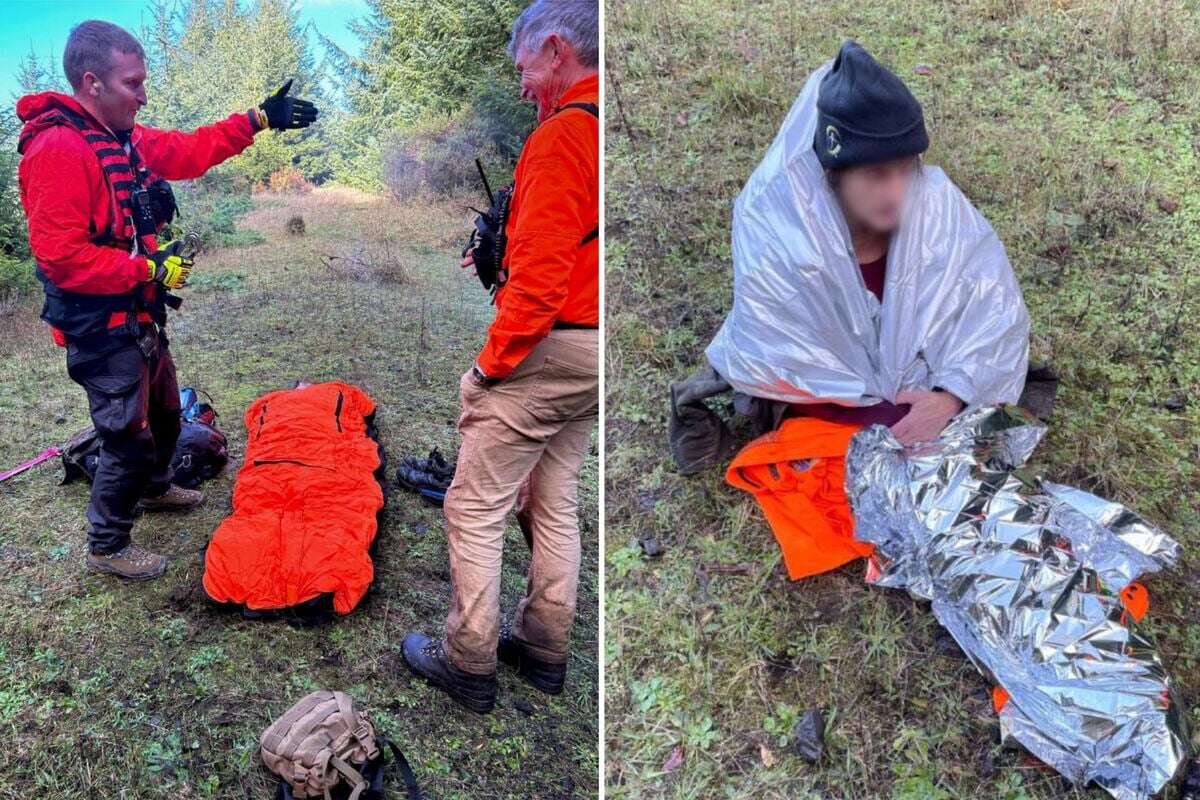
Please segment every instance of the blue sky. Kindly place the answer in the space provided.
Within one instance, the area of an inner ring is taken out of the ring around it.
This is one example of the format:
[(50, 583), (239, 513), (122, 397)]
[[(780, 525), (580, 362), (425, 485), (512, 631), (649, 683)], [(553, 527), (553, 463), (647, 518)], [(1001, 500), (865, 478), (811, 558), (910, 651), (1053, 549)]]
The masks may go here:
[[(29, 53), (31, 48), (44, 58), (49, 57), (61, 71), (61, 56), (67, 34), (73, 25), (88, 18), (101, 18), (135, 31), (148, 16), (149, 3), (140, 0), (0, 0), (0, 102), (7, 103), (17, 89), (15, 74), (23, 57)], [(365, 0), (295, 0), (303, 23), (312, 22), (321, 33), (352, 53), (358, 53), (359, 43), (347, 28), (348, 20), (366, 14), (367, 8)], [(314, 41), (313, 55), (319, 61), (322, 54), (319, 42)]]

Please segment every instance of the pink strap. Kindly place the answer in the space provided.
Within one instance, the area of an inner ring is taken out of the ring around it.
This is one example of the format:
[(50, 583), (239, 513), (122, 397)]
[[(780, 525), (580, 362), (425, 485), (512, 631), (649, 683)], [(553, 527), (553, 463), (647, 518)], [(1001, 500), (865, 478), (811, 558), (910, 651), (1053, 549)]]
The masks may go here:
[(0, 483), (49, 459), (61, 454), (61, 449), (57, 447), (53, 447), (46, 450), (34, 458), (27, 461), (7, 471), (0, 474)]

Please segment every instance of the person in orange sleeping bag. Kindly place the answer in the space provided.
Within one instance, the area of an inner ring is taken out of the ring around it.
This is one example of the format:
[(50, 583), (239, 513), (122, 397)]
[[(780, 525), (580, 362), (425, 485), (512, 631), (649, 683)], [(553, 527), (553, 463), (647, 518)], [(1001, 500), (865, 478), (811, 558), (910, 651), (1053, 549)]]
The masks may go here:
[(333, 609), (340, 614), (349, 614), (363, 597), (373, 578), (373, 565), (369, 550), (377, 532), (377, 515), (384, 506), (384, 495), (376, 474), (382, 463), (378, 444), (372, 436), (373, 400), (358, 387), (341, 383), (325, 383), (267, 394), (253, 403), (246, 412), (247, 446), (233, 495), (233, 512), (215, 531), (206, 553), (203, 586), (216, 602), (240, 604), (251, 610), (279, 610), (303, 605), (324, 595), (332, 595)]
[(762, 509), (781, 548), (789, 577), (794, 580), (833, 569), (872, 552), (872, 545), (854, 540), (854, 524), (844, 486), (845, 455), (851, 439), (860, 425), (838, 423), (812, 417), (795, 417), (784, 421), (780, 428), (749, 443), (735, 458), (727, 470), (726, 479), (730, 484), (753, 494)]

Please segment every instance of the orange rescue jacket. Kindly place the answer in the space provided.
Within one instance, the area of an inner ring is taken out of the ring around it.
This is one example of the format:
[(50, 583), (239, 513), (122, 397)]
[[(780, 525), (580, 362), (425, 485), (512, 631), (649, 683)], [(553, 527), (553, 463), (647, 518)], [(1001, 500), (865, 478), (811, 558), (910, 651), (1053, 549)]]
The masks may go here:
[[(593, 328), (599, 324), (599, 238), (580, 244), (597, 227), (599, 218), (599, 121), (586, 110), (575, 108), (554, 113), (531, 134), (524, 147), (515, 172), (506, 258), (509, 279), (496, 295), (497, 315), (490, 328), (487, 341), (477, 360), (481, 370), (490, 377), (506, 377), (551, 330), (556, 322)], [(572, 103), (599, 103), (599, 76), (590, 76), (571, 86), (558, 101), (560, 108)]]
[(726, 479), (730, 484), (753, 494), (762, 509), (781, 548), (789, 576), (793, 580), (831, 570), (858, 558), (870, 555), (874, 546), (853, 539), (854, 523), (844, 485), (844, 458), (852, 436), (859, 430), (859, 426), (834, 423), (815, 418), (797, 417), (786, 420), (779, 429), (750, 442), (735, 458), (727, 470)]

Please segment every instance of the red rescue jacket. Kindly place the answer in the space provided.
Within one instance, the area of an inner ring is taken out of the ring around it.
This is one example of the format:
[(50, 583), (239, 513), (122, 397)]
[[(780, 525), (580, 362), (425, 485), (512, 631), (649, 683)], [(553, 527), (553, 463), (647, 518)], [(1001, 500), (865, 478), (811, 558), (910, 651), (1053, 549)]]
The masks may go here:
[[(97, 244), (95, 240), (111, 229), (121, 230), (121, 224), (114, 226), (114, 216), (120, 213), (97, 153), (76, 129), (53, 122), (56, 106), (62, 105), (89, 119), (93, 119), (73, 97), (51, 91), (22, 97), (15, 108), (23, 123), (23, 155), (18, 171), (21, 201), (27, 217), (31, 248), (36, 262), (54, 287), (64, 291), (87, 295), (121, 295), (131, 293), (148, 277), (145, 258), (130, 253), (129, 243)], [(168, 180), (192, 179), (250, 146), (257, 131), (245, 111), (190, 133), (160, 130), (136, 124), (129, 142), (149, 171)]]

